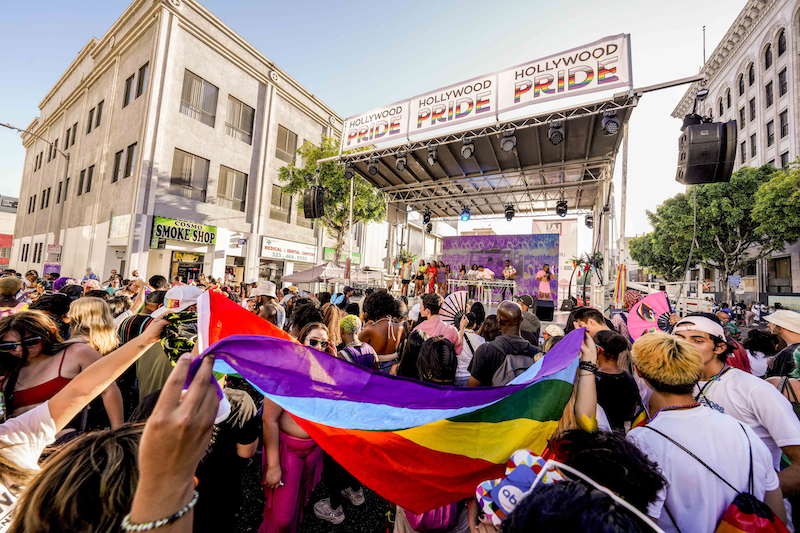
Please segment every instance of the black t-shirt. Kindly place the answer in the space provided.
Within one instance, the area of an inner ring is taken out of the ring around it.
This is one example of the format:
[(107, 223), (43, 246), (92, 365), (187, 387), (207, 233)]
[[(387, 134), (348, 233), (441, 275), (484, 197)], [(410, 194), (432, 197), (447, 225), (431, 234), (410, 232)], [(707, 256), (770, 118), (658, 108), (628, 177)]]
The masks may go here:
[(795, 343), (788, 346), (779, 352), (774, 358), (771, 365), (768, 368), (766, 377), (779, 376), (787, 376), (795, 367), (793, 356), (795, 350), (800, 347), (800, 343)]
[(597, 403), (602, 407), (606, 414), (612, 429), (624, 430), (624, 422), (632, 419), (639, 401), (639, 393), (638, 388), (632, 376), (626, 372), (619, 374), (610, 374), (602, 372), (597, 372), (596, 377)]
[(527, 354), (532, 357), (542, 350), (534, 346), (521, 336), (511, 335), (501, 335), (492, 341), (482, 344), (477, 348), (468, 368), (470, 374), (484, 386), (490, 386), (494, 375), (497, 370), (503, 363), (507, 355)]

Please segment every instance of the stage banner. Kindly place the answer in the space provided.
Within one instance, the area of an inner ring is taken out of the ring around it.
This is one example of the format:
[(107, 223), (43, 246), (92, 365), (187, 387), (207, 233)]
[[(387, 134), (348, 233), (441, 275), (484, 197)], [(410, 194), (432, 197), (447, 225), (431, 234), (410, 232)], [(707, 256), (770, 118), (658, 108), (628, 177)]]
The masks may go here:
[(569, 96), (572, 96), (632, 85), (629, 38), (625, 33), (599, 40), (587, 45), (501, 71), (497, 74), (499, 93), (498, 113), (502, 113), (521, 107)]
[(409, 101), (404, 101), (392, 105), (372, 110), (366, 113), (347, 118), (344, 122), (341, 146), (341, 151), (346, 151), (369, 146), (373, 144), (391, 142), (395, 144), (402, 144), (407, 138), (409, 119)]
[(497, 98), (496, 75), (490, 74), (415, 97), (410, 102), (410, 116), (409, 135), (414, 135), (444, 127), (448, 127), (482, 118), (495, 116), (497, 111)]

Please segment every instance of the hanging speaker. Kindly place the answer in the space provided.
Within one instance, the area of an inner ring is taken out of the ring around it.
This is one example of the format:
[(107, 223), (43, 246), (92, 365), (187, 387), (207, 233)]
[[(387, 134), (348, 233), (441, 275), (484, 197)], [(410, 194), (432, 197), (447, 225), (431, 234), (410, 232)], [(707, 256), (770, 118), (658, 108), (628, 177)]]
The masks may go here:
[(304, 215), (306, 219), (314, 219), (322, 217), (324, 210), (324, 199), (325, 189), (321, 186), (313, 186), (304, 191), (303, 199)]
[(676, 179), (680, 184), (689, 185), (723, 182), (730, 181), (735, 160), (737, 143), (737, 121), (730, 121), (726, 123), (704, 123), (687, 125), (684, 129), (679, 140), (679, 158)]

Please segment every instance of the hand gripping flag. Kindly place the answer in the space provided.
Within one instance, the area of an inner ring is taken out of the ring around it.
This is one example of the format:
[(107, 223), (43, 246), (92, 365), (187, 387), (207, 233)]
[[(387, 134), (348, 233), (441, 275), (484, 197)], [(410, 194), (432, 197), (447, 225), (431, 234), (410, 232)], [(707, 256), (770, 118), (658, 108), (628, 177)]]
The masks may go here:
[[(540, 360), (504, 388), (462, 388), (425, 383), (372, 371), (282, 338), (236, 334), (223, 338), (207, 348), (216, 355), (215, 371), (231, 369), (245, 378), (268, 398), (286, 410), (317, 443), (356, 478), (383, 497), (417, 514), (472, 496), (478, 483), (502, 476), (509, 457), (523, 447), (541, 455), (560, 418), (572, 391), (584, 329), (573, 331)], [(218, 320), (225, 323), (219, 332), (233, 331), (239, 327), (257, 329), (253, 324), (268, 323), (236, 305), (230, 306), (212, 296), (206, 297), (211, 327)], [(199, 304), (202, 334), (203, 297)]]

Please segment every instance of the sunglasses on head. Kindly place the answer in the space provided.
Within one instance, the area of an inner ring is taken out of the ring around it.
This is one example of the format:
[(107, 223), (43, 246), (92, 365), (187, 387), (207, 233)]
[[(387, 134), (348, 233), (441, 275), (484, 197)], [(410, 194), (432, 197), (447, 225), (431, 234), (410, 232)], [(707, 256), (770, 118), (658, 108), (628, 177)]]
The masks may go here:
[(331, 347), (330, 341), (313, 338), (309, 338), (308, 340), (310, 348), (311, 347), (317, 348), (322, 351), (326, 351)]
[(42, 339), (39, 335), (34, 337), (30, 337), (17, 342), (0, 342), (0, 352), (9, 352), (14, 350), (20, 346), (27, 348), (33, 347), (37, 345)]

